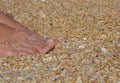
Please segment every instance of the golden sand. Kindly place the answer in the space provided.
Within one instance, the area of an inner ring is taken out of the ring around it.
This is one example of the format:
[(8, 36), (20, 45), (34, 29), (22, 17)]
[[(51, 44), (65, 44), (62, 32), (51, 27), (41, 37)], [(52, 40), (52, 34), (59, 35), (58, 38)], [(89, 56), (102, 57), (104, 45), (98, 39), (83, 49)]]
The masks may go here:
[(30, 29), (44, 36), (52, 38), (57, 38), (63, 36), (66, 41), (57, 45), (55, 49), (48, 54), (44, 55), (29, 55), (18, 57), (0, 58), (0, 83), (119, 83), (120, 81), (120, 0), (0, 0), (0, 9), (14, 19), (28, 27)]

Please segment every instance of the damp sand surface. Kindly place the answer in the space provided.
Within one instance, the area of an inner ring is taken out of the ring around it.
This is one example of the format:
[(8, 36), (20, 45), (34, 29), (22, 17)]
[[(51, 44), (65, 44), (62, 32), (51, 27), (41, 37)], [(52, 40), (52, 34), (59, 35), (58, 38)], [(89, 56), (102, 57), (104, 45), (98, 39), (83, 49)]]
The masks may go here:
[(54, 38), (63, 37), (65, 38), (65, 42), (58, 44), (55, 49), (48, 54), (42, 55), (29, 55), (17, 57), (0, 58), (0, 83), (120, 83), (120, 1), (118, 0), (0, 0), (0, 9), (5, 13), (22, 24), (26, 26), (30, 29), (46, 37)]

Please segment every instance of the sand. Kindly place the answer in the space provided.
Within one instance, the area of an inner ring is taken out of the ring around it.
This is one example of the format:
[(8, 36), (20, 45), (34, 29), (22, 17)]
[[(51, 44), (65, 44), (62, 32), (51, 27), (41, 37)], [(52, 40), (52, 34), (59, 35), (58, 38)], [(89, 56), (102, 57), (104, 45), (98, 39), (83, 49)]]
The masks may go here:
[(120, 1), (118, 0), (0, 0), (0, 9), (5, 13), (25, 26), (43, 36), (52, 38), (65, 37), (65, 42), (58, 44), (55, 49), (48, 54), (44, 55), (29, 55), (16, 57), (0, 58), (0, 83), (120, 83)]

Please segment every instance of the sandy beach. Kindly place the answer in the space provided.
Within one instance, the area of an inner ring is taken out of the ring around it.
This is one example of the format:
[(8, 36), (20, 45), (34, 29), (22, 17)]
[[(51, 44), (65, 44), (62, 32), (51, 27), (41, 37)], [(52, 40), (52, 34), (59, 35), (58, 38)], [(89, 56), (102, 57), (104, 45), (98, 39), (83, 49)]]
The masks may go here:
[(26, 26), (37, 33), (46, 37), (54, 38), (63, 37), (65, 38), (65, 42), (59, 44), (51, 51), (47, 54), (43, 55), (34, 55), (16, 56), (4, 58), (0, 58), (0, 83), (120, 83), (120, 1), (118, 0), (0, 0), (0, 10), (1, 10), (12, 18), (16, 20), (20, 23)]

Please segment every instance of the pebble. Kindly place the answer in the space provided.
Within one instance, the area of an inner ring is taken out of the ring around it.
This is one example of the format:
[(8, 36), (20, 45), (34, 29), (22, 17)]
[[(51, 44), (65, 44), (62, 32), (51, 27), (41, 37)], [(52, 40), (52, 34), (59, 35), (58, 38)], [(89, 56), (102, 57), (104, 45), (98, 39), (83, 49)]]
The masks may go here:
[(42, 0), (40, 1), (44, 1), (46, 0)]
[(86, 47), (84, 45), (80, 45), (79, 48), (80, 49), (84, 49)]
[(9, 77), (4, 78), (7, 80), (8, 80), (11, 78)]
[(105, 48), (101, 48), (101, 51), (105, 53), (107, 53), (107, 49)]
[(84, 39), (83, 37), (83, 40), (87, 40), (86, 36)]
[(75, 83), (83, 83), (82, 79), (80, 78), (82, 77), (77, 77), (77, 81), (76, 79)]
[(106, 35), (103, 34), (102, 36), (101, 34), (101, 38), (106, 38)]
[(49, 69), (55, 71), (59, 68), (52, 66), (51, 67), (50, 65)]
[(53, 81), (57, 80), (60, 76), (61, 75), (57, 75), (51, 80)]

